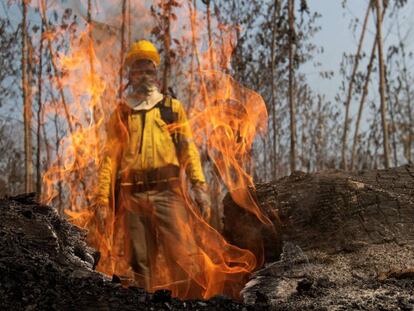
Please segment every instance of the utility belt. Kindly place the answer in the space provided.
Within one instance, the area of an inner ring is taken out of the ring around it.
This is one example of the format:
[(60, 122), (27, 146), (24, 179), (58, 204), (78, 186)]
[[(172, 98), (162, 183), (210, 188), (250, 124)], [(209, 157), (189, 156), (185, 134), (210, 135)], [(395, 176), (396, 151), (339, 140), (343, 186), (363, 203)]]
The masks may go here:
[(163, 191), (174, 188), (179, 187), (180, 185), (179, 177), (180, 169), (177, 165), (169, 165), (164, 167), (148, 170), (129, 170), (121, 174), (120, 179), (120, 187), (130, 187), (132, 192), (143, 192), (152, 190)]

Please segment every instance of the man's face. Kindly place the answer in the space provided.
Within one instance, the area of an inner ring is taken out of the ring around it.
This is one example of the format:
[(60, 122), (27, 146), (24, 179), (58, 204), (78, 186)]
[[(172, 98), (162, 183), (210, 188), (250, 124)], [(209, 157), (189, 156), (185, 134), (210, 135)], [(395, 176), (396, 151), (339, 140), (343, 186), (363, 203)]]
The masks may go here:
[(156, 84), (157, 72), (156, 67), (152, 61), (146, 60), (138, 60), (131, 65), (129, 69), (129, 82), (132, 87), (134, 92), (139, 94), (148, 95), (150, 91)]

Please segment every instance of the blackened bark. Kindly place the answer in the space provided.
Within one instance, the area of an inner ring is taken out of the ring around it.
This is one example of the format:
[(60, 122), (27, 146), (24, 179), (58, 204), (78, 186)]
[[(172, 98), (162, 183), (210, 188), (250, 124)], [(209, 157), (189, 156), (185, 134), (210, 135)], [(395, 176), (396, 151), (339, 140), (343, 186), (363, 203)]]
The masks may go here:
[(292, 242), (304, 250), (317, 249), (332, 253), (354, 250), (369, 244), (380, 244), (392, 241), (399, 244), (414, 243), (414, 165), (407, 165), (392, 169), (355, 172), (329, 171), (311, 174), (296, 173), (271, 183), (257, 185), (256, 194), (259, 203), (264, 212), (272, 218), (279, 233), (278, 237), (264, 233), (268, 229), (249, 213), (239, 208), (227, 197), (225, 201), (224, 233), (230, 243), (249, 248), (249, 244), (256, 245), (262, 236), (270, 249), (265, 249), (265, 253), (272, 255), (272, 259), (280, 255), (280, 242)]

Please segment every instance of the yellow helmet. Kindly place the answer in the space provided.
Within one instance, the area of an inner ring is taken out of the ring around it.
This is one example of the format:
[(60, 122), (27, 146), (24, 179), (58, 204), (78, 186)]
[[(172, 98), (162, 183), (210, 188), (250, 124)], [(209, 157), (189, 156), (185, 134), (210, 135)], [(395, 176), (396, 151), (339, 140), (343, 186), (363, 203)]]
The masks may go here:
[(160, 56), (156, 47), (150, 42), (146, 40), (142, 40), (135, 42), (131, 47), (127, 54), (125, 61), (125, 65), (128, 66), (132, 65), (135, 61), (144, 59), (149, 60), (151, 60), (157, 67), (160, 63)]

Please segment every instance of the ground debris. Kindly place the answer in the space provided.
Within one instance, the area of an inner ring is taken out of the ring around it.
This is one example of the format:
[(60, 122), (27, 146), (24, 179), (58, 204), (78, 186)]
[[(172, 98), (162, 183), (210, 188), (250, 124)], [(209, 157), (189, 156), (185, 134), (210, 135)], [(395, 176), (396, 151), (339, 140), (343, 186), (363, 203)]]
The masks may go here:
[[(182, 301), (171, 296), (170, 292), (164, 290), (148, 293), (137, 287), (124, 288), (122, 278), (116, 275), (106, 276), (93, 270), (100, 254), (85, 244), (86, 231), (70, 224), (59, 216), (53, 208), (36, 203), (36, 197), (32, 194), (0, 200), (0, 310), (84, 310), (296, 310), (414, 310), (414, 177), (412, 165), (381, 171), (353, 172), (330, 171), (311, 174), (297, 173), (271, 183), (257, 185), (254, 195), (259, 205), (275, 224), (275, 228), (260, 224), (255, 216), (239, 208), (227, 197), (224, 202), (224, 232), (231, 243), (254, 251), (263, 247), (265, 251), (265, 265), (253, 273), (242, 292), (243, 302), (219, 296), (206, 300), (194, 300)], [(264, 244), (258, 243), (264, 237)]]
[(93, 248), (87, 246), (85, 242), (86, 232), (82, 229), (76, 227), (60, 217), (52, 207), (37, 204), (34, 194), (6, 198), (0, 201), (0, 310), (253, 310), (254, 308), (224, 297), (215, 297), (209, 300), (199, 300), (183, 301), (173, 298), (168, 291), (162, 290), (152, 293), (147, 293), (143, 289), (134, 287), (125, 288), (121, 286), (121, 279), (117, 276), (106, 276), (93, 270), (99, 255)]

